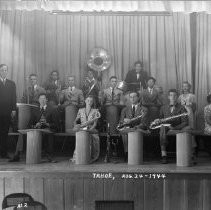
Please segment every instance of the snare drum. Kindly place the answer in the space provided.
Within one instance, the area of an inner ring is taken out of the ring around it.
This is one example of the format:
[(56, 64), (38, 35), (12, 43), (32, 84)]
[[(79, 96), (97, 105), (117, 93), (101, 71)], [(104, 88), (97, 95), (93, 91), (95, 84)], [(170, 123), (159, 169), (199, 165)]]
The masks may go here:
[(73, 105), (70, 105), (66, 107), (65, 110), (65, 132), (70, 132), (72, 131), (74, 126), (74, 122), (76, 118), (78, 110), (77, 106)]

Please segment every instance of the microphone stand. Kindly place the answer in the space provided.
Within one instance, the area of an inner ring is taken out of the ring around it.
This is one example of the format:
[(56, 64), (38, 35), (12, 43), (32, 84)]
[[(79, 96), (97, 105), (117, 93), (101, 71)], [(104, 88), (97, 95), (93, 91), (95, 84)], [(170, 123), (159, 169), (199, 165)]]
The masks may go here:
[(110, 138), (110, 125), (108, 122), (107, 127), (107, 136), (106, 143), (107, 147), (106, 148), (106, 154), (104, 160), (105, 164), (106, 163), (110, 162), (110, 147), (111, 143)]

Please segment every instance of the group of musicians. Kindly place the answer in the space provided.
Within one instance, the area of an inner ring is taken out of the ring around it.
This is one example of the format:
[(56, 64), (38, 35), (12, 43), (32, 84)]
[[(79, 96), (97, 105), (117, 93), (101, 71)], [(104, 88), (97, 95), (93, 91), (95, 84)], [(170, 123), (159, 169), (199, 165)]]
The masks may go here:
[[(134, 68), (128, 72), (124, 81), (126, 85), (125, 89), (118, 88), (118, 78), (115, 76), (110, 76), (109, 85), (107, 89), (101, 90), (99, 83), (95, 76), (95, 72), (89, 68), (82, 89), (76, 87), (74, 76), (68, 76), (66, 85), (60, 80), (58, 71), (52, 71), (48, 80), (41, 87), (38, 82), (38, 76), (32, 73), (29, 78), (30, 82), (23, 94), (21, 102), (37, 106), (37, 108), (32, 109), (32, 113), (30, 123), (30, 128), (47, 128), (57, 132), (61, 131), (60, 127), (62, 114), (68, 106), (72, 105), (78, 108), (73, 130), (77, 130), (85, 128), (92, 131), (96, 130), (99, 117), (108, 119), (118, 119), (118, 122), (111, 122), (112, 128), (112, 132), (118, 132), (118, 128), (134, 128), (146, 130), (153, 126), (160, 136), (161, 156), (161, 160), (164, 165), (168, 162), (166, 148), (168, 142), (167, 140), (166, 133), (172, 130), (193, 129), (195, 125), (196, 100), (195, 95), (190, 92), (192, 86), (187, 82), (183, 82), (181, 95), (180, 96), (175, 88), (168, 91), (168, 100), (164, 97), (162, 88), (156, 86), (156, 79), (147, 75), (143, 68), (143, 63), (138, 61), (134, 64)], [(0, 154), (2, 158), (7, 158), (7, 137), (9, 129), (11, 117), (14, 118), (16, 114), (16, 88), (15, 83), (7, 78), (9, 68), (4, 64), (0, 64)], [(100, 151), (100, 143), (98, 133), (90, 135), (92, 139), (91, 143), (92, 159), (94, 162), (99, 157)], [(206, 133), (211, 133), (211, 95), (208, 95), (207, 100), (209, 104), (204, 108), (205, 122), (205, 129)], [(15, 156), (9, 161), (19, 161), (22, 142), (18, 140)], [(119, 107), (115, 117), (112, 112), (107, 114), (105, 107), (110, 107), (110, 106)], [(125, 155), (127, 158), (127, 136), (122, 135)], [(164, 121), (168, 126), (161, 125)], [(193, 147), (196, 146), (193, 139)], [(110, 114), (110, 118), (106, 116)]]

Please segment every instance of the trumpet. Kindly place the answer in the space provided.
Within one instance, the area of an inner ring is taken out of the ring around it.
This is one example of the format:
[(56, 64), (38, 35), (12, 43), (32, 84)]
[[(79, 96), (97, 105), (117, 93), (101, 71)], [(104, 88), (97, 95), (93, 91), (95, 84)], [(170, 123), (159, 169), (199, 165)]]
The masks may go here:
[(151, 123), (149, 127), (149, 128), (153, 130), (156, 129), (160, 128), (162, 126), (168, 127), (172, 124), (168, 123), (165, 122), (167, 122), (174, 119), (181, 117), (186, 116), (189, 114), (187, 113), (184, 113), (170, 117), (162, 119), (160, 119), (157, 123), (156, 120)]
[(131, 121), (124, 123), (122, 123), (118, 124), (117, 128), (116, 129), (120, 131), (127, 127), (132, 127), (132, 124), (136, 121), (140, 119), (144, 116), (144, 112), (143, 111), (140, 115), (129, 120)]

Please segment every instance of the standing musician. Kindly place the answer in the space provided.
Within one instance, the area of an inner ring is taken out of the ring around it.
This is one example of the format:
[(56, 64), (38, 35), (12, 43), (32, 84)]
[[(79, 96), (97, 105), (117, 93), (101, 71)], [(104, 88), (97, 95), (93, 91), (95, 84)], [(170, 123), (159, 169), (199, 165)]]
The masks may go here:
[(103, 90), (102, 95), (101, 103), (102, 107), (104, 105), (123, 105), (123, 91), (119, 90), (116, 86), (117, 86), (117, 77), (115, 76), (111, 76), (109, 80), (110, 80), (110, 87), (108, 88)]
[[(88, 96), (85, 101), (86, 107), (84, 108), (79, 109), (77, 116), (74, 123), (74, 130), (79, 131), (77, 130), (84, 129), (85, 129), (89, 131), (97, 131), (96, 129), (97, 121), (100, 116), (98, 109), (93, 108), (94, 103), (94, 99), (93, 96)], [(91, 146), (90, 144), (91, 150), (91, 162), (92, 162), (96, 161), (99, 157), (100, 151), (100, 144), (99, 135), (97, 134), (92, 134), (90, 135), (91, 141)], [(75, 151), (73, 157), (73, 163), (75, 160)], [(90, 120), (90, 124), (89, 122)]]
[(204, 133), (209, 136), (203, 137), (205, 138), (204, 145), (205, 143), (205, 148), (206, 150), (209, 154), (211, 157), (211, 144), (210, 140), (211, 130), (211, 93), (209, 93), (207, 97), (207, 103), (208, 103), (204, 108), (204, 118), (205, 124)]
[(160, 101), (159, 94), (155, 87), (154, 88), (156, 80), (152, 77), (149, 77), (147, 81), (147, 89), (143, 90), (142, 95), (142, 105), (148, 108), (148, 122), (152, 122), (153, 121), (159, 117), (159, 110), (162, 104), (162, 101)]
[(42, 93), (46, 93), (45, 89), (42, 87), (38, 85), (37, 76), (36, 74), (32, 74), (29, 76), (30, 82), (30, 84), (29, 85), (24, 92), (22, 99), (22, 103), (27, 103), (37, 105), (39, 106), (39, 95)]
[(92, 95), (94, 99), (94, 107), (98, 107), (99, 105), (99, 99), (98, 101), (99, 92), (100, 88), (98, 83), (94, 76), (94, 74), (93, 70), (89, 69), (88, 72), (88, 74), (84, 82), (82, 89), (83, 93), (85, 98), (90, 95)]
[(43, 85), (46, 91), (48, 100), (48, 104), (51, 105), (58, 105), (59, 103), (59, 93), (61, 92), (62, 88), (62, 83), (59, 79), (59, 72), (57, 70), (53, 70), (50, 75), (49, 79), (43, 84), (45, 85)]
[[(140, 105), (139, 100), (139, 96), (138, 92), (132, 91), (131, 93), (130, 91), (129, 97), (131, 105), (130, 105), (126, 107), (122, 110), (120, 120), (120, 124), (122, 124), (126, 123), (130, 124), (131, 119), (135, 118), (141, 115), (143, 115), (141, 118), (135, 121), (131, 124), (132, 127), (136, 127), (135, 126), (141, 129), (146, 129), (146, 117), (148, 112), (147, 108)], [(123, 143), (124, 144), (125, 160), (127, 159), (128, 149), (128, 140), (126, 135), (122, 135)]]
[(84, 104), (84, 97), (82, 92), (83, 91), (75, 87), (75, 77), (73, 76), (68, 76), (68, 88), (67, 88), (61, 92), (60, 98), (60, 102), (61, 102), (63, 108), (64, 108), (69, 105), (74, 105), (78, 107), (82, 107)]
[(7, 79), (8, 70), (8, 66), (4, 64), (1, 64), (0, 67), (0, 154), (2, 158), (6, 158), (8, 157), (7, 150), (7, 142), (8, 134), (11, 118), (14, 118), (16, 114), (16, 86), (14, 82), (10, 80)]
[[(166, 134), (167, 131), (176, 130), (181, 130), (187, 126), (188, 124), (188, 117), (186, 116), (181, 116), (168, 121), (166, 122), (172, 124), (168, 127), (161, 126), (160, 129), (160, 141), (161, 151), (162, 161), (161, 161), (163, 164), (167, 164), (168, 163), (167, 158), (167, 154), (166, 149), (168, 142)], [(184, 106), (183, 106), (177, 102), (178, 98), (178, 94), (176, 90), (177, 89), (170, 89), (168, 92), (168, 94), (169, 104), (162, 106), (160, 112), (160, 118), (155, 120), (153, 123), (157, 124), (161, 123), (161, 120), (160, 119), (165, 118), (173, 117), (187, 112), (187, 111)]]
[[(29, 127), (36, 129), (49, 129), (53, 131), (53, 132), (57, 132), (59, 130), (60, 124), (60, 118), (57, 109), (52, 107), (47, 104), (47, 98), (45, 93), (41, 93), (39, 96), (38, 101), (39, 99), (39, 108), (36, 107), (32, 109), (32, 113), (29, 125)], [(16, 162), (20, 160), (20, 153), (23, 149), (23, 141), (18, 141), (16, 148), (16, 151), (14, 156), (11, 160), (10, 158), (10, 162)], [(48, 147), (50, 147), (51, 148), (47, 148), (47, 153), (51, 153), (52, 152), (53, 144), (53, 139), (48, 136)], [(44, 142), (44, 145), (46, 145), (46, 142)]]
[(146, 89), (147, 76), (147, 72), (143, 70), (143, 63), (140, 61), (136, 61), (134, 65), (134, 69), (130, 70), (127, 74), (125, 80), (125, 81), (127, 84), (127, 91), (139, 91), (140, 89), (141, 88)]

